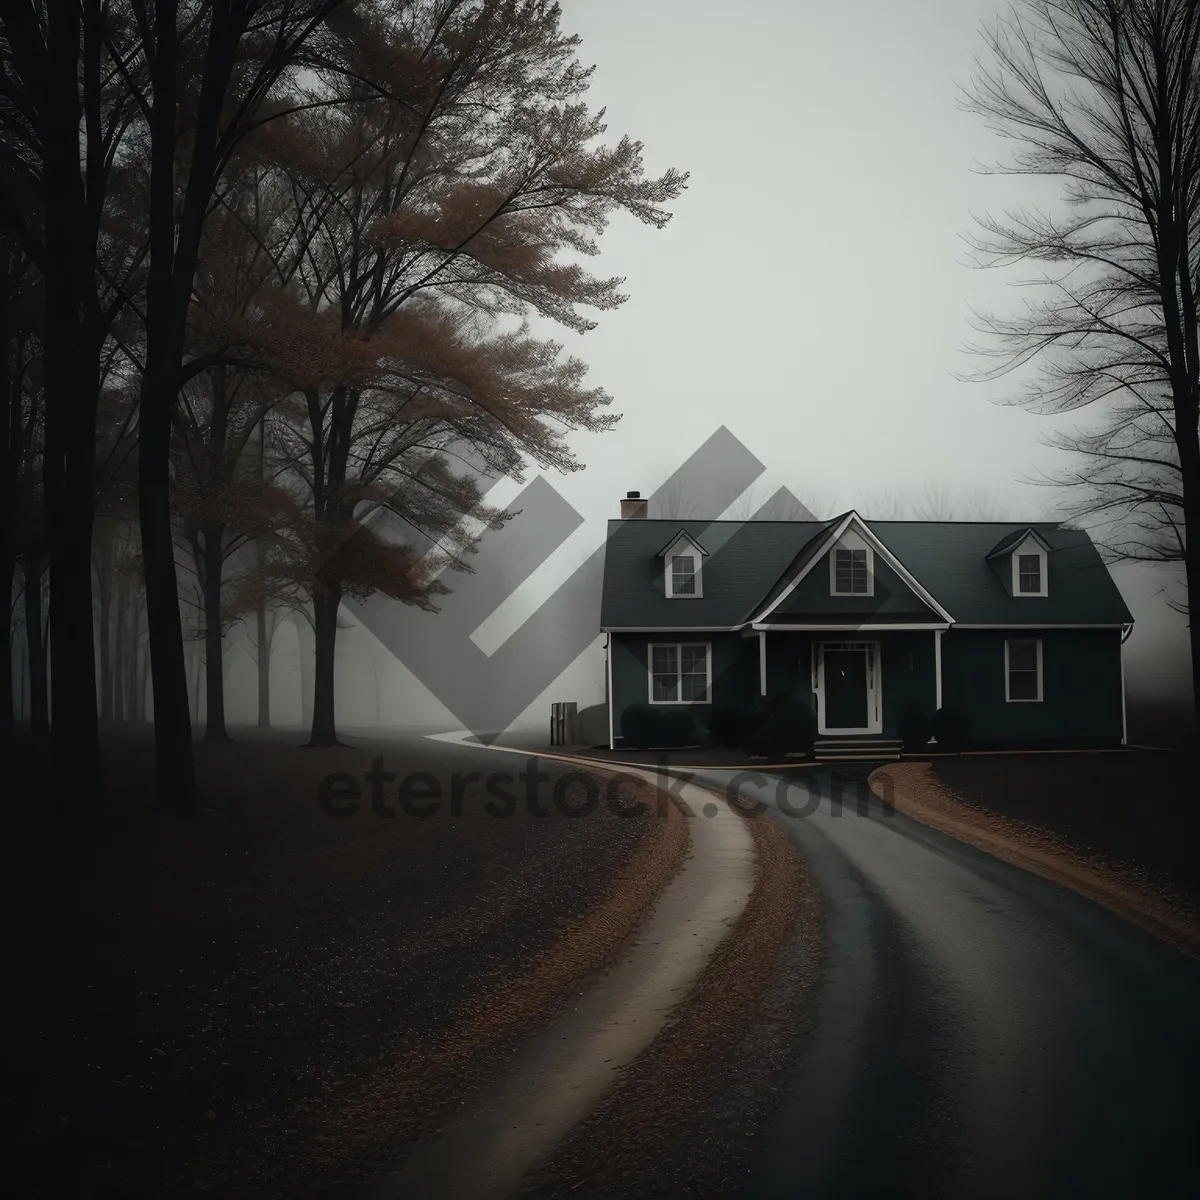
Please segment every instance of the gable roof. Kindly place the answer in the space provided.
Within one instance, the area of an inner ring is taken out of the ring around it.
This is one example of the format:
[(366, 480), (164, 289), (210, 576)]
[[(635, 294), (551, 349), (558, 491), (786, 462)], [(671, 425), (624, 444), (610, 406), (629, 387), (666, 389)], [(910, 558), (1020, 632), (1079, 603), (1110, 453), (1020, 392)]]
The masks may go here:
[(859, 534), (877, 554), (881, 555), (920, 600), (945, 621), (952, 622), (953, 618), (876, 535), (853, 509), (835, 520), (823, 539), (818, 539), (816, 547), (807, 553), (805, 562), (775, 598), (755, 615), (753, 621), (760, 621), (770, 616), (823, 556), (832, 550), (847, 532), (853, 530)]
[[(830, 535), (845, 516), (829, 521), (693, 521), (638, 519), (609, 522), (600, 621), (603, 629), (737, 629), (775, 602), (794, 576), (821, 559)], [(863, 526), (877, 543), (960, 625), (1127, 624), (1133, 619), (1087, 532), (1050, 523), (862, 521)], [(1047, 545), (1051, 593), (1046, 597), (1011, 597), (988, 558), (1001, 543), (1032, 531)], [(667, 539), (682, 532), (706, 548), (705, 594), (682, 603), (665, 595), (659, 553)]]
[[(826, 523), (782, 522), (631, 519), (609, 521), (601, 609), (602, 628), (663, 628), (726, 629), (737, 627), (760, 605), (765, 592), (794, 558), (801, 543), (806, 542)], [(704, 563), (704, 596), (689, 597), (685, 602), (665, 596), (661, 558), (657, 557), (666, 540), (682, 531), (709, 550)]]
[(987, 558), (994, 559), (1014, 550), (1030, 537), (1039, 544), (1044, 551), (1049, 552), (1050, 547), (1043, 536), (1033, 526), (1026, 526), (1005, 535), (989, 552)]
[(676, 534), (659, 551), (656, 557), (665, 557), (681, 541), (686, 541), (703, 556), (708, 556), (708, 551), (682, 527)]

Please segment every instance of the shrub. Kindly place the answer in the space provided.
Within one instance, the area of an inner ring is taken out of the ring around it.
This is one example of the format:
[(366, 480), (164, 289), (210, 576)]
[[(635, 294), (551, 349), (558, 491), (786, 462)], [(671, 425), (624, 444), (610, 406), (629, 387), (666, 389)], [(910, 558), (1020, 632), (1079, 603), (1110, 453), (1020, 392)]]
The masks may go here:
[(786, 752), (795, 753), (807, 753), (811, 751), (817, 734), (816, 716), (811, 706), (792, 694), (785, 694), (775, 699), (772, 704), (773, 715), (780, 724)]
[(635, 748), (643, 749), (663, 744), (664, 734), (664, 714), (662, 710), (647, 703), (643, 702), (630, 705), (621, 713), (620, 724), (621, 732), (624, 740)]
[(933, 731), (939, 751), (960, 752), (966, 745), (970, 731), (970, 717), (964, 710), (943, 707), (935, 713), (933, 723)]
[(748, 718), (746, 713), (730, 705), (714, 707), (707, 718), (707, 729), (712, 740), (719, 746), (732, 751), (740, 745), (748, 730)]
[(671, 709), (662, 713), (662, 740), (660, 745), (674, 747), (687, 744), (692, 737), (695, 727), (694, 719), (690, 711), (686, 709)]
[(811, 707), (790, 693), (779, 693), (768, 702), (760, 698), (749, 712), (742, 748), (748, 755), (761, 755), (772, 759), (781, 758), (788, 753), (806, 753), (811, 751), (816, 734), (816, 719)]
[(906, 703), (899, 714), (897, 730), (905, 751), (919, 751), (925, 749), (934, 730), (934, 718), (929, 708), (920, 702), (913, 700)]

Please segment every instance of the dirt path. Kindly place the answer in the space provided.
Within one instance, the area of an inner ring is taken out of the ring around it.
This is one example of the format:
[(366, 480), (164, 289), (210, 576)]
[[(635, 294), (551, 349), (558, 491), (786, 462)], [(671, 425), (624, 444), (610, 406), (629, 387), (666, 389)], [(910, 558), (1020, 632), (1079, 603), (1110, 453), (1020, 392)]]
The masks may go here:
[[(356, 1195), (375, 1200), (419, 1195), (428, 1199), (488, 1200), (509, 1195), (527, 1170), (569, 1133), (613, 1086), (615, 1074), (645, 1050), (696, 983), (746, 907), (754, 885), (754, 843), (742, 819), (711, 793), (689, 784), (679, 794), (691, 812), (692, 854), (663, 890), (640, 929), (636, 941), (609, 972), (583, 989), (577, 1003), (529, 1041), (502, 1080), (392, 1174)], [(654, 788), (658, 780), (652, 773), (629, 771)]]
[(929, 826), (1089, 898), (1193, 956), (1200, 957), (1200, 915), (1182, 894), (1128, 867), (1119, 866), (1089, 855), (1049, 830), (989, 813), (966, 803), (936, 777), (927, 763), (902, 763), (877, 768), (868, 778), (873, 791), (897, 810)]
[(754, 841), (756, 862), (755, 888), (743, 913), (710, 960), (693, 991), (652, 1044), (622, 1072), (617, 1084), (595, 1109), (525, 1180), (520, 1196), (549, 1200), (565, 1195), (604, 1200), (609, 1197), (736, 1196), (743, 1193), (770, 1108), (811, 1018), (822, 964), (820, 898), (815, 882), (781, 826), (765, 815), (745, 822)]

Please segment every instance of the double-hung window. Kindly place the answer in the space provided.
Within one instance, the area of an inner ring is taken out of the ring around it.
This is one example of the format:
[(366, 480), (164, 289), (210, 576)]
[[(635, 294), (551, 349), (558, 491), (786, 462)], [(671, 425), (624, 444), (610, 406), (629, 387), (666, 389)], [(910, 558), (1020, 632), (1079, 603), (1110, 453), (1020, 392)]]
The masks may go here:
[(671, 561), (671, 596), (691, 596), (696, 595), (696, 561), (695, 556), (689, 554), (673, 555)]
[(1041, 570), (1042, 558), (1037, 554), (1020, 554), (1018, 558), (1018, 592), (1024, 594), (1039, 594), (1043, 592)]
[(1008, 639), (1005, 643), (1006, 696), (1007, 702), (1038, 702), (1043, 700), (1042, 643), (1041, 639)]
[(864, 548), (853, 548), (837, 547), (833, 552), (833, 595), (870, 595), (870, 574), (869, 551)]
[(653, 643), (649, 646), (650, 684), (650, 702), (655, 703), (708, 703), (711, 683), (711, 648), (709, 643)]

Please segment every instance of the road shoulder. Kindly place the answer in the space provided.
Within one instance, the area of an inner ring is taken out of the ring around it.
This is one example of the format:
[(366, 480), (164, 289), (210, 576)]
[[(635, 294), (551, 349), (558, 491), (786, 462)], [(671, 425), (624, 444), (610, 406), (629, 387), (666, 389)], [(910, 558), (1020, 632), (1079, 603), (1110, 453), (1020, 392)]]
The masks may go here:
[(821, 968), (821, 902), (814, 881), (783, 828), (764, 814), (743, 818), (753, 840), (756, 863), (754, 888), (744, 911), (719, 946), (688, 997), (650, 1046), (622, 1072), (616, 1085), (592, 1113), (526, 1179), (519, 1195), (546, 1200), (565, 1195), (596, 1198), (743, 1194), (761, 1141), (764, 1123), (810, 1021)]
[[(1055, 830), (1026, 821), (1020, 821), (983, 809), (937, 778), (929, 763), (896, 763), (877, 768), (869, 777), (870, 788), (883, 800), (904, 815), (1032, 873), (1075, 891), (1194, 957), (1200, 957), (1200, 916), (1191, 900), (1179, 890), (1127, 863), (1118, 863), (1082, 849)], [(1129, 820), (1137, 820), (1136, 811), (1130, 809)]]

